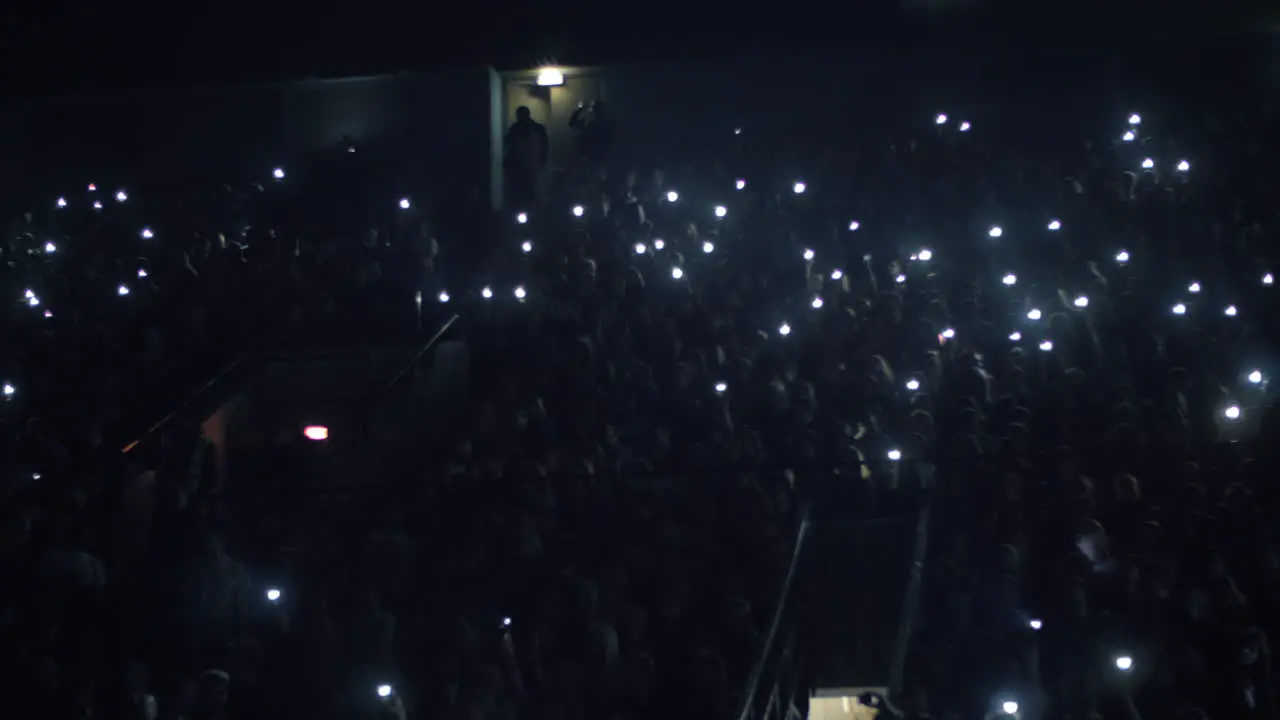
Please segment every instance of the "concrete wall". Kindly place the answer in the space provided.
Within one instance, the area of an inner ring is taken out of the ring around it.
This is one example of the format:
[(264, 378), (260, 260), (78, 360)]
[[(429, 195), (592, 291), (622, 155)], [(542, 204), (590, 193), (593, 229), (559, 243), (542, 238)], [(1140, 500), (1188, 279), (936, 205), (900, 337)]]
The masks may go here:
[(34, 101), (12, 105), (0, 112), (0, 149), (4, 162), (0, 187), (25, 193), (29, 201), (91, 181), (137, 187), (139, 180), (188, 174), (234, 178), (261, 177), (270, 167), (337, 146), (344, 133), (378, 154), (376, 160), (409, 183), (443, 177), (445, 183), (474, 185), (482, 195), (489, 193), (492, 167), (491, 112), (494, 79), (490, 68), (477, 67), (336, 80), (316, 80), (195, 90), (154, 91)]

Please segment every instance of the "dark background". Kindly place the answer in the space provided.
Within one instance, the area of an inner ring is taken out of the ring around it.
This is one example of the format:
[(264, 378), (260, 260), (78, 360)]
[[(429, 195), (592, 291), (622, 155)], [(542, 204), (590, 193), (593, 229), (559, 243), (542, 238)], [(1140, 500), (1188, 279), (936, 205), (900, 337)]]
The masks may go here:
[(491, 64), (501, 69), (536, 66), (550, 59), (563, 64), (606, 64), (645, 60), (815, 58), (842, 56), (889, 61), (904, 54), (981, 55), (1019, 64), (1025, 52), (1052, 57), (1065, 65), (1099, 63), (1102, 47), (1109, 63), (1121, 58), (1131, 72), (1194, 72), (1199, 62), (1239, 60), (1245, 36), (1254, 52), (1269, 52), (1271, 17), (1280, 14), (1260, 2), (1228, 4), (1156, 1), (1054, 3), (1045, 1), (919, 0), (798, 4), (793, 2), (633, 3), (566, 1), (544, 4), (471, 0), (459, 3), (332, 2), (328, 3), (124, 3), (58, 1), (9, 3), (0, 20), (0, 80), (9, 97), (161, 86), (187, 86), (236, 81), (355, 75), (452, 65)]

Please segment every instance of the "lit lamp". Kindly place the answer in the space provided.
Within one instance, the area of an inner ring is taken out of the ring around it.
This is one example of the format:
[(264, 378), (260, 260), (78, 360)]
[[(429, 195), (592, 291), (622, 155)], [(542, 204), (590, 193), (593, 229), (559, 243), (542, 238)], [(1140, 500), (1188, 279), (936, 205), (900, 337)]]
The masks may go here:
[(312, 425), (304, 428), (303, 433), (306, 438), (313, 441), (323, 441), (329, 439), (329, 430), (327, 426)]
[(540, 69), (536, 77), (536, 85), (542, 87), (559, 86), (564, 84), (564, 76), (562, 71), (556, 68), (549, 67)]

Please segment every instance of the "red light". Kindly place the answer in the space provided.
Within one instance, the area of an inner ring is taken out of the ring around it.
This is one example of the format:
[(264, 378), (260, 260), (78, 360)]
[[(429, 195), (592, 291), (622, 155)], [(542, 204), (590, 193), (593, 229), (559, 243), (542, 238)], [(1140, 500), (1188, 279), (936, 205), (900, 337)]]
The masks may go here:
[(306, 438), (313, 441), (323, 441), (329, 439), (329, 429), (325, 426), (308, 426), (304, 428), (303, 433)]

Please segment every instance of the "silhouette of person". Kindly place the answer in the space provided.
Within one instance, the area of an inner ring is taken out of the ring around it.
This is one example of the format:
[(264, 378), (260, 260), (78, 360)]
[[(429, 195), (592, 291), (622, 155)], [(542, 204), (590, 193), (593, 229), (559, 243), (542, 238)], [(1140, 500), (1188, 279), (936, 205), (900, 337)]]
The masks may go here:
[(540, 174), (545, 169), (549, 159), (549, 140), (545, 126), (533, 120), (529, 108), (522, 106), (516, 110), (516, 120), (508, 130), (504, 139), (504, 170), (507, 181), (507, 197), (514, 206), (524, 206), (535, 199), (537, 186)]
[(580, 152), (593, 160), (602, 160), (609, 150), (614, 138), (615, 126), (613, 118), (604, 100), (597, 100), (589, 104), (580, 104), (571, 117), (569, 123), (576, 132)]

